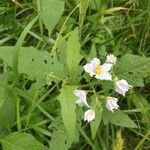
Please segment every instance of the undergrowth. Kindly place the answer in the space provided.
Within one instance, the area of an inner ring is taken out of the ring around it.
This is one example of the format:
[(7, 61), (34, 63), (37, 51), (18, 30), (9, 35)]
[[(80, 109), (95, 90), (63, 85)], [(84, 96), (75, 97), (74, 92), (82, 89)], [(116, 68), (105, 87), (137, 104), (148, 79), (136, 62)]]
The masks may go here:
[[(150, 106), (149, 100), (150, 82), (150, 50), (150, 0), (47, 0), (0, 0), (0, 141), (1, 145), (0, 149), (7, 150), (65, 150), (69, 149), (74, 150), (78, 149), (83, 150), (134, 150), (146, 150), (150, 149)], [(90, 76), (83, 67), (96, 57), (104, 63), (108, 54), (112, 54), (118, 58), (111, 72), (114, 78), (125, 79), (133, 88), (129, 90), (125, 97), (116, 93), (113, 87), (113, 82), (110, 81), (100, 80)], [(86, 107), (82, 108), (76, 105), (75, 100), (78, 98), (72, 93), (76, 89), (86, 91), (88, 104), (93, 107), (96, 102), (96, 109), (99, 109), (94, 121), (89, 123), (83, 120), (84, 113), (87, 109)], [(119, 109), (113, 113), (105, 108), (105, 98), (108, 96), (114, 96), (118, 98)]]

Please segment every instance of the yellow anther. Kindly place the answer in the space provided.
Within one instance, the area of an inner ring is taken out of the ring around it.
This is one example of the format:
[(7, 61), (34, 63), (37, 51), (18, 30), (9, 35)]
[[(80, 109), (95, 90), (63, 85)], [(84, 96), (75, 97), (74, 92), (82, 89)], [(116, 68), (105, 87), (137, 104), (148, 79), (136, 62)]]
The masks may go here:
[(98, 75), (102, 72), (101, 66), (99, 65), (97, 65), (94, 70), (94, 72), (97, 76)]

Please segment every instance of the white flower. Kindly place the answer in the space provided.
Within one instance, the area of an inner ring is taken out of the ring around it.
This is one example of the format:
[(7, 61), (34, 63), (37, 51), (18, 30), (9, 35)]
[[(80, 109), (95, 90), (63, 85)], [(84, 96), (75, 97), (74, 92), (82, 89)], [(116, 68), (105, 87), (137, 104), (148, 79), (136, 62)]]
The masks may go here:
[(85, 106), (89, 108), (90, 108), (90, 107), (87, 102), (86, 99), (86, 92), (83, 90), (75, 90), (74, 93), (79, 99), (76, 101), (77, 104), (82, 107)]
[(95, 76), (96, 79), (107, 80), (112, 80), (112, 76), (111, 75), (108, 71), (110, 71), (112, 67), (112, 65), (107, 63), (105, 63), (102, 65), (100, 65), (100, 60), (97, 58), (92, 59), (94, 60), (90, 60), (92, 61), (84, 66), (83, 67), (86, 72), (90, 74), (90, 76), (93, 76), (91, 77)]
[(106, 108), (112, 112), (114, 113), (114, 109), (118, 109), (119, 107), (117, 103), (118, 99), (113, 97), (107, 97), (106, 102)]
[(90, 109), (86, 111), (84, 115), (84, 121), (88, 121), (89, 122), (95, 119), (95, 111), (92, 109)]
[(110, 55), (107, 55), (106, 59), (106, 63), (109, 63), (114, 65), (116, 63), (116, 59), (118, 59), (112, 54), (108, 54)]
[(123, 80), (119, 80), (115, 82), (115, 91), (124, 96), (125, 96), (125, 94), (131, 87), (132, 89), (132, 86), (128, 84), (126, 80), (122, 79)]

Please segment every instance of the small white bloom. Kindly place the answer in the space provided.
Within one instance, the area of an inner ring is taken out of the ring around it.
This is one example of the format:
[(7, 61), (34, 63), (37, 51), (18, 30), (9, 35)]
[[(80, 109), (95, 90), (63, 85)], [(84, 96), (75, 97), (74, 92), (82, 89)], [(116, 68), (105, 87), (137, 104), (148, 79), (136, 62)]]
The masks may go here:
[(106, 59), (106, 63), (109, 63), (114, 65), (115, 64), (117, 59), (113, 54), (108, 54), (110, 55), (107, 55)]
[(90, 108), (90, 107), (87, 102), (86, 99), (86, 92), (83, 90), (75, 90), (74, 93), (78, 98), (78, 100), (76, 102), (78, 105), (82, 107), (85, 106), (89, 108)]
[(90, 60), (92, 61), (84, 66), (83, 67), (86, 72), (90, 74), (90, 76), (91, 76), (93, 77), (94, 75), (96, 79), (107, 80), (112, 80), (112, 77), (110, 73), (108, 72), (111, 70), (112, 66), (111, 64), (105, 63), (102, 65), (100, 65), (100, 60), (97, 58), (92, 59), (94, 60)]
[(122, 79), (123, 80), (117, 80), (119, 81), (115, 82), (115, 91), (124, 96), (125, 96), (125, 94), (131, 87), (132, 89), (132, 86), (128, 84), (126, 80)]
[(113, 97), (107, 97), (106, 102), (106, 108), (112, 112), (114, 113), (114, 109), (118, 109), (119, 107), (117, 103), (118, 99)]
[(92, 109), (90, 109), (86, 111), (84, 115), (84, 121), (88, 121), (89, 122), (95, 119), (95, 111)]

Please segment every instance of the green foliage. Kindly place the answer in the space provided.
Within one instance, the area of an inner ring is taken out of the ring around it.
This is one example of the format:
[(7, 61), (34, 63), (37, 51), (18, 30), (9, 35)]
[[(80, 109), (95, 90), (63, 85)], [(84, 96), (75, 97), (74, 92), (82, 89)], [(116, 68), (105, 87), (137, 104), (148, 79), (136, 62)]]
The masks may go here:
[[(150, 125), (149, 93), (150, 73), (149, 68), (150, 64), (149, 53), (150, 48), (149, 44), (150, 18), (150, 0), (129, 0), (131, 1), (123, 0), (59, 0), (35, 0), (9, 1), (5, 0), (0, 3), (0, 145), (0, 149), (9, 150), (47, 150), (69, 150), (84, 149), (105, 150), (114, 149), (116, 142), (121, 140), (121, 148), (128, 149), (150, 149), (150, 140), (149, 135)], [(100, 59), (102, 65), (105, 62), (107, 54), (114, 54), (117, 58), (116, 64), (110, 72), (113, 77), (114, 81), (108, 81), (98, 80), (84, 71), (83, 66), (89, 62), (94, 58)], [(124, 79), (134, 88), (129, 90), (124, 97), (116, 92), (114, 88), (116, 78), (117, 76), (119, 80)], [(120, 108), (116, 110), (112, 113), (106, 106), (108, 96), (118, 98), (118, 104)], [(85, 106), (80, 107), (75, 103), (80, 101), (85, 100), (83, 95), (75, 96), (74, 91), (76, 89), (86, 91), (86, 99), (91, 108)], [(88, 122), (84, 120), (84, 113), (90, 109), (95, 110), (95, 120)]]
[(69, 75), (72, 77), (70, 78), (75, 80), (76, 77), (81, 71), (79, 64), (79, 63), (83, 57), (82, 56), (80, 53), (80, 46), (78, 34), (78, 28), (76, 28), (75, 30), (74, 28), (74, 32), (73, 30), (69, 38), (68, 39), (66, 47), (66, 62), (68, 67)]
[(150, 119), (149, 121), (150, 113), (150, 105), (144, 97), (145, 96), (143, 96), (139, 94), (134, 94), (129, 97), (129, 98), (134, 104), (137, 109), (141, 109), (140, 110), (142, 117), (142, 123), (144, 123), (148, 128), (149, 130), (150, 128)]
[(137, 126), (125, 113), (120, 110), (116, 110), (115, 109), (114, 114), (105, 108), (103, 111), (102, 118), (105, 123), (108, 123), (109, 122), (115, 125), (124, 127), (133, 128), (137, 128)]
[(45, 25), (49, 32), (49, 36), (50, 35), (55, 26), (58, 22), (63, 12), (64, 8), (64, 2), (61, 0), (43, 0), (39, 2), (40, 7), (39, 12), (41, 15), (41, 17)]
[[(57, 58), (57, 56), (55, 53), (52, 57), (48, 52), (41, 52), (36, 49), (32, 47), (22, 47), (20, 51), (20, 53), (18, 63), (18, 69), (20, 74), (24, 74), (23, 73), (27, 75), (32, 79), (36, 78), (36, 79), (41, 81), (44, 83), (41, 85), (45, 85), (46, 83), (47, 76), (48, 74), (52, 75), (51, 79), (54, 76), (58, 77), (63, 78), (63, 67), (61, 63), (60, 64)], [(0, 47), (0, 57), (8, 66), (12, 67), (12, 62), (14, 47)], [(60, 69), (57, 69), (58, 68)]]
[(76, 122), (76, 118), (75, 107), (76, 109), (75, 97), (73, 93), (74, 89), (75, 91), (76, 86), (64, 85), (61, 90), (60, 92), (61, 92), (58, 98), (60, 102), (61, 106), (61, 111), (62, 117), (64, 124), (66, 130), (71, 138), (75, 138), (75, 132)]
[(0, 140), (1, 144), (2, 144), (3, 150), (26, 150), (24, 149), (28, 150), (26, 149), (31, 150), (46, 150), (46, 148), (34, 138), (34, 137), (29, 134), (25, 133), (14, 133), (12, 134), (11, 134)]
[(86, 14), (87, 9), (89, 4), (89, 0), (81, 0), (79, 10), (79, 33), (81, 34), (83, 24)]
[(96, 134), (99, 128), (101, 122), (102, 116), (102, 111), (101, 110), (97, 110), (96, 113), (96, 117), (94, 121), (90, 123), (91, 129), (91, 130), (92, 137), (93, 141), (96, 136)]
[(60, 118), (56, 118), (52, 123), (49, 128), (53, 130), (53, 132), (51, 137), (50, 144), (49, 142), (50, 146), (49, 149), (52, 150), (56, 150), (60, 149), (67, 150), (70, 148), (73, 141), (70, 137), (66, 131), (65, 127), (64, 127), (63, 123)]
[(15, 97), (12, 90), (11, 90), (7, 87), (8, 88), (3, 88), (3, 91), (0, 92), (4, 92), (0, 94), (3, 94), (3, 97), (1, 97), (3, 101), (3, 103), (0, 108), (0, 126), (4, 128), (4, 130), (7, 129), (7, 130), (11, 127), (12, 127), (13, 124), (15, 120), (16, 116), (16, 112), (15, 103), (16, 103), (15, 101)]
[(116, 65), (114, 69), (115, 73), (118, 77), (122, 79), (126, 79), (131, 85), (136, 86), (144, 86), (143, 79), (146, 77), (150, 76), (150, 72), (149, 68), (150, 64), (150, 59), (148, 58), (138, 56), (130, 54), (127, 54), (121, 58)]
[(4, 87), (0, 87), (0, 108), (1, 108), (4, 102), (5, 96), (5, 88)]

